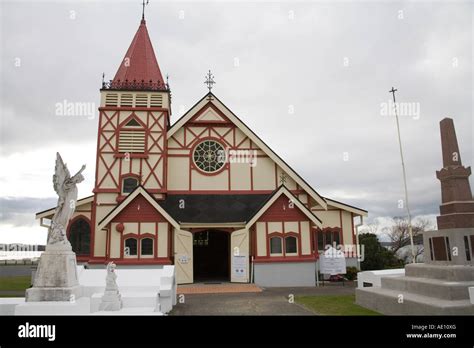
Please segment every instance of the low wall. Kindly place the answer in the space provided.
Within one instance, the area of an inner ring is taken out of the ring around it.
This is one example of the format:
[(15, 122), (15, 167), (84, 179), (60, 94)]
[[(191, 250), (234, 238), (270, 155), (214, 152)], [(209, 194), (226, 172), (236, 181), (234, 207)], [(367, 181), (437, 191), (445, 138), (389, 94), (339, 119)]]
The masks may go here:
[(315, 262), (302, 262), (280, 263), (275, 263), (256, 263), (254, 266), (254, 280), (257, 285), (265, 287), (276, 287), (315, 286), (316, 282), (315, 273), (316, 271), (315, 266)]

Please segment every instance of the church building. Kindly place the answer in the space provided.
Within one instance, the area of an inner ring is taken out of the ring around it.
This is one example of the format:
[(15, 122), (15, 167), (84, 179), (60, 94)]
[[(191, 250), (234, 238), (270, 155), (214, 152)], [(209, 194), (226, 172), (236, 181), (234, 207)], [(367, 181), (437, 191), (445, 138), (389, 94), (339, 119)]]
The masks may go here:
[[(322, 196), (280, 157), (211, 91), (213, 79), (209, 71), (208, 80), (209, 91), (175, 122), (171, 123), (171, 99), (170, 88), (161, 71), (147, 30), (146, 21), (142, 18), (140, 25), (113, 79), (102, 84), (98, 121), (95, 185), (92, 195), (78, 200), (75, 212), (67, 229), (67, 234), (79, 263), (86, 263), (91, 267), (102, 267), (112, 260), (119, 268), (176, 266), (178, 284), (206, 281), (252, 282), (264, 286), (315, 286), (316, 262), (320, 251), (328, 244), (356, 246), (358, 241), (356, 223), (368, 214), (365, 210)], [(42, 225), (46, 227), (54, 212), (54, 208), (36, 214)], [(348, 257), (346, 266), (356, 266), (356, 258)]]

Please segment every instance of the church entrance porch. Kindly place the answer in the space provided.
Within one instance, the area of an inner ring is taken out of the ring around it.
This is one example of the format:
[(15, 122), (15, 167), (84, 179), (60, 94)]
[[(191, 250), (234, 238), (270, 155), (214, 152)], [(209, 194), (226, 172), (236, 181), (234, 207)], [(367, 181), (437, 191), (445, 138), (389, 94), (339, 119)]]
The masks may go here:
[(194, 277), (194, 282), (226, 282), (230, 281), (230, 234), (224, 231), (214, 230), (206, 230), (193, 233)]

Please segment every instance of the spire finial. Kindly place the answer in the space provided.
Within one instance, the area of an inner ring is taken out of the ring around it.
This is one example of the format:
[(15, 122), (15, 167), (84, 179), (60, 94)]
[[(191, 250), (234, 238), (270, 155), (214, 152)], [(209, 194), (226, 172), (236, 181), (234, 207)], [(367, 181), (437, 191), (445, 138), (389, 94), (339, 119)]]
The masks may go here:
[(146, 21), (145, 20), (145, 14), (144, 16), (145, 10), (145, 6), (149, 4), (149, 0), (142, 0), (142, 22)]
[(213, 84), (217, 83), (214, 80), (214, 76), (211, 72), (211, 70), (209, 70), (207, 75), (205, 77), (206, 79), (204, 83), (206, 84), (208, 89), (210, 94), (213, 87)]

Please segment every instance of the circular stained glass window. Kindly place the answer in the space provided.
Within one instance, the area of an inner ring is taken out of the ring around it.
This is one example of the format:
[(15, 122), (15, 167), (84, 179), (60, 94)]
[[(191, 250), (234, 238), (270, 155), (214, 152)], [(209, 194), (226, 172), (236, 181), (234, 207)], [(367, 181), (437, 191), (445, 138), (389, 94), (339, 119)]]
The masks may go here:
[(213, 140), (205, 140), (197, 145), (194, 150), (193, 157), (195, 165), (200, 169), (205, 172), (209, 173), (213, 173), (218, 171), (224, 166), (226, 157), (224, 147), (219, 143)]

